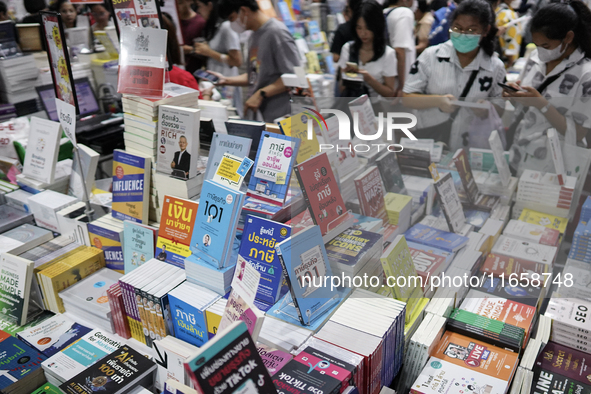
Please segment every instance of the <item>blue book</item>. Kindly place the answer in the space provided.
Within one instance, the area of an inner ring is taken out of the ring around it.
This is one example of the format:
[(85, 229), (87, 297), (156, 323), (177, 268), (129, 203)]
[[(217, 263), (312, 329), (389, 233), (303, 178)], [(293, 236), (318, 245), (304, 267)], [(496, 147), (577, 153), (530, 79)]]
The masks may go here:
[(149, 211), (151, 164), (151, 157), (139, 154), (132, 154), (128, 152), (117, 149), (113, 151), (113, 171), (112, 194), (112, 216), (117, 219), (122, 220), (127, 220), (147, 224)]
[(199, 347), (206, 343), (209, 338), (205, 309), (218, 299), (219, 295), (209, 290), (185, 281), (168, 294), (168, 299), (170, 311), (174, 325), (174, 336), (179, 339)]
[(0, 331), (0, 361), (3, 373), (0, 377), (0, 390), (4, 390), (17, 381), (25, 378), (34, 371), (41, 367), (41, 363), (47, 358), (43, 354), (14, 337), (4, 331)]
[(213, 136), (206, 169), (204, 175), (204, 180), (212, 179), (225, 152), (241, 158), (249, 156), (252, 140), (248, 138), (226, 134), (214, 133)]
[(214, 267), (221, 268), (227, 267), (236, 263), (230, 261), (232, 247), (241, 210), (245, 196), (243, 192), (225, 187), (211, 180), (206, 180), (202, 189), (194, 228), (190, 244), (190, 249), (192, 253)]
[(126, 274), (132, 271), (154, 257), (155, 253), (155, 229), (136, 223), (129, 221), (124, 221), (124, 239), (123, 243), (124, 273)]
[(248, 195), (269, 203), (282, 206), (284, 204), (287, 193), (289, 187), (291, 174), (300, 145), (300, 140), (287, 136), (265, 132), (261, 137), (252, 175), (248, 187)]
[(34, 327), (22, 331), (17, 334), (18, 338), (29, 345), (42, 353), (47, 357), (49, 357), (66, 348), (90, 332), (91, 328), (83, 326), (71, 320), (64, 315), (58, 314), (44, 321), (40, 324)]
[(455, 252), (464, 246), (465, 246), (469, 239), (466, 237), (453, 233), (440, 230), (418, 223), (409, 229), (405, 234), (406, 241), (409, 241), (442, 249), (449, 252)]
[(290, 237), (291, 233), (290, 226), (270, 220), (248, 214), (239, 250), (239, 254), (255, 268), (260, 272), (261, 277), (255, 298), (267, 303), (274, 304), (279, 298), (283, 275), (281, 264), (275, 252), (275, 246)]
[(332, 270), (326, 252), (319, 226), (315, 225), (309, 227), (277, 245), (276, 249), (289, 287), (292, 301), (300, 321), (303, 325), (308, 326), (339, 302), (339, 293), (330, 286), (324, 286), (325, 276), (330, 281)]

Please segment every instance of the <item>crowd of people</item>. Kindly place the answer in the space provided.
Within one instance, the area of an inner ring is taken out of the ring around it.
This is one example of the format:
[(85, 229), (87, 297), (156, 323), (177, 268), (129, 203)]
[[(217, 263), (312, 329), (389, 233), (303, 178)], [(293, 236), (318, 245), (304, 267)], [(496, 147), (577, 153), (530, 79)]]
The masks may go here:
[[(472, 119), (503, 115), (506, 100), (510, 100), (515, 109), (512, 122), (504, 139), (510, 154), (510, 164), (518, 174), (525, 168), (551, 169), (551, 158), (547, 148), (547, 129), (556, 128), (563, 144), (585, 146), (591, 124), (589, 100), (591, 93), (591, 11), (583, 0), (388, 0), (384, 4), (376, 0), (348, 0), (343, 13), (345, 20), (331, 36), (330, 51), (337, 66), (335, 96), (354, 97), (363, 94), (397, 103), (420, 113), (416, 137), (441, 139), (451, 150), (466, 146), (465, 126)], [(255, 0), (176, 0), (180, 26), (175, 26), (170, 16), (163, 15), (163, 27), (169, 30), (169, 46), (174, 64), (184, 62), (184, 71), (178, 68), (171, 73), (171, 80), (191, 86), (198, 86), (192, 75), (195, 70), (205, 69), (218, 78), (216, 85), (202, 90), (203, 99), (211, 99), (215, 94), (232, 100), (245, 118), (270, 122), (290, 112), (290, 97), (281, 79), (282, 74), (294, 72), (294, 67), (302, 65), (294, 37), (283, 23), (266, 15)], [(66, 28), (76, 26), (78, 11), (68, 0), (59, 0), (51, 7), (60, 12)], [(529, 43), (536, 44), (515, 82), (507, 82), (507, 72), (511, 71)], [(110, 23), (108, 5), (92, 5), (91, 13), (99, 29)], [(46, 8), (43, 0), (24, 0), (29, 13), (24, 22), (37, 21), (39, 11)], [(487, 108), (459, 108), (455, 102), (459, 97), (477, 101), (491, 101)], [(364, 83), (351, 85), (342, 79), (342, 73), (354, 72), (362, 77)], [(243, 59), (240, 37), (246, 31), (251, 31), (247, 44), (247, 58)], [(176, 34), (179, 27), (184, 42), (179, 46)], [(240, 87), (247, 87), (248, 93), (243, 100)], [(246, 72), (238, 73), (244, 61)]]

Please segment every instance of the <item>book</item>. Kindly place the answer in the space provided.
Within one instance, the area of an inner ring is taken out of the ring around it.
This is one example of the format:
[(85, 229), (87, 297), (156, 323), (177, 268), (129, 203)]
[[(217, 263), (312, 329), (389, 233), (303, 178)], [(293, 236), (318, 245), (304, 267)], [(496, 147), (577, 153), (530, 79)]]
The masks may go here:
[(98, 166), (100, 154), (92, 149), (82, 144), (77, 144), (78, 148), (75, 150), (74, 155), (79, 155), (81, 166), (80, 168), (78, 158), (74, 158), (72, 165), (72, 170), (68, 190), (68, 194), (72, 195), (83, 201), (85, 197), (83, 188), (86, 187), (86, 196), (90, 197), (94, 186), (94, 180)]
[(491, 250), (492, 253), (499, 254), (543, 264), (552, 265), (559, 249), (553, 246), (544, 245), (533, 242), (522, 241), (511, 236), (501, 235)]
[(538, 212), (527, 208), (522, 211), (519, 220), (524, 222), (536, 224), (549, 228), (557, 230), (562, 234), (566, 231), (566, 228), (568, 223), (568, 219), (561, 217)]
[(155, 240), (158, 232), (154, 228), (130, 221), (125, 220), (124, 223), (124, 239), (123, 246), (124, 268), (124, 273), (129, 273), (155, 256)]
[(247, 195), (251, 196), (272, 204), (282, 206), (285, 201), (295, 158), (299, 149), (300, 140), (291, 137), (263, 132), (259, 145), (253, 171), (249, 182)]
[(70, 196), (51, 190), (45, 190), (28, 198), (27, 202), (30, 212), (34, 215), (37, 226), (56, 232), (62, 232), (58, 221), (57, 212), (77, 202), (77, 198)]
[(376, 163), (383, 181), (386, 192), (402, 194), (407, 194), (407, 193), (402, 174), (399, 167), (397, 158), (395, 152), (385, 152), (383, 155), (376, 159)]
[(383, 236), (377, 233), (358, 229), (348, 229), (338, 235), (326, 244), (326, 252), (332, 268), (333, 274), (339, 275), (340, 273), (344, 273), (350, 276), (357, 276), (362, 271), (366, 271), (366, 265), (370, 265), (367, 269), (375, 268), (373, 266), (377, 264), (377, 256), (382, 254), (383, 248)]
[(190, 247), (199, 205), (199, 203), (189, 200), (166, 195), (164, 198), (164, 204), (161, 208), (162, 213), (156, 246), (155, 258), (161, 261), (165, 261), (179, 267), (184, 267), (184, 260), (191, 255)]
[(153, 381), (153, 374), (156, 369), (156, 363), (138, 352), (131, 347), (127, 346), (122, 346), (117, 350), (109, 354), (100, 361), (64, 383), (59, 387), (63, 392), (68, 394), (91, 393), (100, 387), (107, 393), (111, 393), (115, 394), (128, 392), (129, 389), (139, 386), (150, 387)]
[(412, 216), (412, 197), (394, 193), (387, 193), (384, 197), (385, 210), (386, 210), (388, 221), (391, 225), (395, 225), (399, 227), (401, 232), (405, 232), (410, 227)]
[(256, 341), (258, 338), (265, 316), (256, 306), (250, 305), (239, 295), (237, 291), (232, 290), (229, 297), (219, 324), (219, 331), (222, 332), (225, 328), (230, 326), (233, 322), (242, 321), (247, 325), (248, 331), (252, 339)]
[(190, 384), (189, 379), (184, 367), (185, 360), (192, 354), (193, 354), (199, 349), (191, 345), (174, 337), (169, 335), (159, 340), (153, 342), (153, 347), (156, 352), (154, 359), (158, 365), (158, 369), (156, 375), (154, 385), (157, 390), (164, 390), (165, 385), (171, 380), (187, 385)]
[(23, 212), (23, 211), (7, 205), (0, 205), (0, 231), (2, 233), (26, 223), (33, 223), (34, 219), (34, 215), (29, 212)]
[(515, 220), (510, 220), (503, 231), (503, 234), (520, 240), (532, 242), (550, 246), (557, 246), (560, 239), (560, 231), (531, 223)]
[(470, 203), (476, 203), (478, 195), (478, 188), (474, 179), (466, 151), (462, 147), (456, 151), (453, 157), (453, 161), (456, 169), (459, 175), (467, 197)]
[(359, 176), (354, 179), (356, 191), (358, 197), (362, 215), (370, 217), (378, 218), (385, 220), (388, 218), (384, 201), (385, 191), (380, 172), (376, 166), (371, 166)]
[(407, 242), (414, 266), (418, 275), (423, 278), (423, 291), (430, 286), (431, 277), (438, 276), (447, 268), (451, 259), (451, 254), (440, 249), (425, 247), (424, 245), (416, 244), (412, 242)]
[(495, 276), (500, 276), (504, 275), (505, 278), (509, 278), (511, 274), (516, 274), (519, 279), (523, 275), (537, 273), (541, 277), (542, 274), (549, 271), (550, 266), (543, 263), (538, 263), (521, 259), (517, 259), (509, 256), (492, 253), (487, 256), (479, 271), (486, 274), (492, 274)]
[(439, 230), (433, 228), (419, 223), (415, 225), (405, 233), (405, 237), (409, 241), (421, 244), (438, 248), (450, 252), (455, 252), (464, 246), (465, 246), (469, 239), (466, 237), (460, 235)]
[(225, 122), (225, 126), (229, 137), (239, 137), (247, 139), (251, 141), (249, 147), (244, 154), (237, 155), (241, 157), (249, 157), (252, 161), (256, 160), (257, 153), (257, 149), (259, 146), (262, 134), (266, 131), (265, 123), (263, 122), (248, 120), (240, 120), (232, 119)]
[(123, 237), (124, 233), (123, 223), (114, 223), (109, 220), (109, 216), (104, 216), (88, 224), (88, 235), (90, 243), (92, 246), (103, 251), (106, 264), (108, 268), (122, 272), (124, 271)]
[(454, 233), (459, 233), (465, 224), (465, 218), (463, 208), (452, 178), (451, 173), (447, 173), (436, 182), (435, 183), (435, 187), (450, 231)]
[[(240, 321), (230, 325), (225, 331), (221, 332), (187, 360), (186, 368), (190, 375), (192, 383), (204, 394), (228, 394), (233, 393), (237, 390), (247, 392), (262, 392), (272, 394), (278, 392), (258, 353), (254, 342), (248, 333), (246, 325)], [(230, 376), (240, 376), (239, 380), (230, 385), (224, 380), (211, 378), (221, 373)]]
[(314, 223), (318, 225), (323, 236), (327, 234), (332, 230), (338, 227), (340, 223), (344, 222), (348, 217), (345, 210), (345, 204), (341, 195), (326, 152), (298, 164), (293, 168), (298, 180), (307, 206)]
[(50, 383), (45, 383), (47, 384), (44, 384), (36, 390), (31, 393), (33, 394), (62, 394), (61, 390), (57, 387)]
[(319, 226), (311, 226), (276, 245), (275, 249), (280, 260), (286, 280), (288, 284), (292, 300), (301, 324), (305, 326), (311, 324), (313, 320), (328, 310), (338, 301), (335, 299), (336, 291), (327, 286), (319, 285), (326, 277), (332, 277), (332, 272), (320, 231)]
[(281, 130), (284, 135), (296, 138), (301, 141), (296, 159), (296, 163), (300, 164), (301, 163), (316, 155), (320, 152), (320, 147), (315, 131), (308, 135), (308, 122), (312, 120), (309, 114), (302, 112), (282, 120), (279, 123)]
[(261, 275), (261, 277), (255, 298), (268, 303), (273, 304), (277, 302), (279, 298), (283, 279), (283, 273), (279, 259), (276, 255), (275, 246), (290, 237), (291, 233), (291, 227), (287, 225), (263, 218), (252, 215), (247, 215), (240, 245), (239, 255), (255, 268)]
[(280, 370), (294, 357), (292, 355), (286, 352), (261, 343), (257, 343), (257, 349), (268, 372), (272, 376)]
[(212, 179), (220, 163), (222, 156), (226, 153), (239, 157), (245, 157), (249, 156), (251, 145), (253, 141), (249, 138), (227, 134), (214, 133), (212, 138), (207, 165), (204, 176), (204, 180)]
[(0, 256), (0, 278), (1, 283), (0, 288), (0, 309), (2, 317), (19, 325), (23, 325), (26, 323), (29, 310), (29, 305), (31, 289), (31, 285), (33, 277), (34, 262), (8, 253), (2, 253)]
[(113, 158), (112, 215), (115, 218), (121, 220), (128, 220), (139, 223), (147, 224), (148, 220), (151, 158), (148, 156), (136, 154), (131, 154), (122, 150), (116, 149), (113, 154)]
[(18, 255), (36, 247), (43, 243), (48, 241), (53, 238), (52, 232), (29, 224), (24, 224), (20, 226), (3, 233), (0, 236), (0, 253), (9, 253), (14, 255)]
[[(567, 346), (582, 350), (588, 354), (590, 349), (588, 345), (584, 346), (577, 346), (576, 342), (571, 341), (576, 338), (577, 334), (585, 334), (587, 335), (591, 333), (591, 325), (587, 313), (591, 305), (589, 301), (573, 298), (564, 298), (552, 297), (549, 302), (544, 315), (545, 316), (552, 319), (552, 335), (551, 339), (555, 342), (563, 344)], [(554, 338), (557, 330), (568, 333), (566, 338)]]
[[(589, 359), (589, 355), (587, 354), (554, 342), (548, 342), (536, 359), (534, 366), (534, 377), (532, 385), (539, 390), (544, 391), (543, 387), (558, 388), (564, 389), (564, 392), (572, 393), (581, 392), (588, 393), (591, 388)], [(546, 386), (547, 381), (553, 381), (550, 385)]]
[(38, 181), (49, 184), (53, 183), (55, 179), (55, 170), (58, 157), (58, 152), (60, 147), (61, 127), (59, 123), (35, 117), (32, 117), (30, 127), (29, 138), (23, 166), (22, 175)]
[(156, 171), (181, 178), (193, 178), (198, 174), (199, 138), (200, 110), (192, 108), (186, 108), (164, 105), (160, 105), (159, 110), (158, 132), (159, 140)]
[(245, 193), (221, 185), (211, 180), (206, 180), (203, 186), (196, 220), (190, 244), (191, 251), (204, 261), (217, 268), (223, 268), (228, 267), (234, 263), (230, 258), (238, 220), (244, 201)]
[(40, 364), (47, 358), (41, 352), (3, 331), (0, 331), (0, 360), (3, 370), (3, 376), (0, 382), (0, 390), (10, 393), (15, 392), (30, 393), (46, 381)]

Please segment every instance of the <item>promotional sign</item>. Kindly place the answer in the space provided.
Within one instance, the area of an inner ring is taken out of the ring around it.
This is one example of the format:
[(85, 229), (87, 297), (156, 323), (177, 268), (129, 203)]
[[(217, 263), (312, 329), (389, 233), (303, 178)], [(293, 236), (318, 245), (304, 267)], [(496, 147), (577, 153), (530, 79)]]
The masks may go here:
[(58, 114), (58, 118), (61, 125), (62, 129), (66, 136), (72, 143), (75, 148), (77, 148), (76, 131), (76, 110), (74, 106), (67, 103), (57, 98), (55, 99), (56, 107)]

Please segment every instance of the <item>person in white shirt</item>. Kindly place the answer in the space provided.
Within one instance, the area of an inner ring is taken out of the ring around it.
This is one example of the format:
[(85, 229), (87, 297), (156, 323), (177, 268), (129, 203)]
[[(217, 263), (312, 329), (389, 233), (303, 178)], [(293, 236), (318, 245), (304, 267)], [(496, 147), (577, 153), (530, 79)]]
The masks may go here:
[(415, 18), (414, 13), (410, 8), (413, 4), (413, 0), (390, 0), (389, 7), (384, 10), (386, 17), (389, 45), (396, 51), (397, 63), (397, 71), (400, 84), (400, 88), (396, 90), (397, 96), (401, 96), (403, 86), (410, 69), (416, 58), (416, 45), (414, 31)]
[[(339, 67), (346, 72), (357, 72), (363, 76), (364, 84), (369, 96), (394, 97), (396, 93), (397, 62), (395, 51), (385, 43), (385, 21), (380, 4), (375, 0), (366, 0), (355, 11), (352, 21), (354, 29), (354, 40), (347, 43), (343, 46), (339, 60)], [(356, 63), (355, 67), (350, 63)]]

